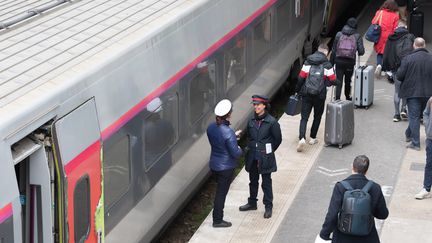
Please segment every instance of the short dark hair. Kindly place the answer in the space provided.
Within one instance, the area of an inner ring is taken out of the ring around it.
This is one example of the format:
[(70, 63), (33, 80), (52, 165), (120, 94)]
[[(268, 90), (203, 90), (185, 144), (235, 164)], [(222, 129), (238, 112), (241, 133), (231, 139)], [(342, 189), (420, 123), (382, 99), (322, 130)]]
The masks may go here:
[(386, 0), (382, 5), (380, 9), (387, 9), (393, 12), (397, 12), (399, 8), (398, 7), (397, 3), (393, 0)]
[(368, 157), (364, 155), (358, 155), (354, 160), (353, 164), (353, 168), (354, 172), (365, 175), (368, 170), (370, 161)]

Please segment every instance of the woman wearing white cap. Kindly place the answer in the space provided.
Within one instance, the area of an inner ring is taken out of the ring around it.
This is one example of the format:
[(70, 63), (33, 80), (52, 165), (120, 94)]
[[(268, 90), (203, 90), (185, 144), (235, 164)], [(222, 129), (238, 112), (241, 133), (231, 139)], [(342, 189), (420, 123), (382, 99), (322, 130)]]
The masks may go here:
[(214, 200), (213, 219), (213, 227), (231, 227), (231, 223), (223, 220), (223, 210), (226, 197), (233, 177), (234, 171), (237, 165), (237, 159), (241, 156), (242, 152), (241, 148), (238, 146), (236, 133), (229, 127), (230, 123), (229, 121), (232, 111), (232, 104), (229, 100), (225, 99), (219, 102), (216, 106), (214, 112), (216, 116), (216, 121), (209, 125), (207, 130), (207, 134), (211, 147), (211, 154), (209, 163), (211, 171), (216, 175), (217, 181), (217, 186), (216, 195)]

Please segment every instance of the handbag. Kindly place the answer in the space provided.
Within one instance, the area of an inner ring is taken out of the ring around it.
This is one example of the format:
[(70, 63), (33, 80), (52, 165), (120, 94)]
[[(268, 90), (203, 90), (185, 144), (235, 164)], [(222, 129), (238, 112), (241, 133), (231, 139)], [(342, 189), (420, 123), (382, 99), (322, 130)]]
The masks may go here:
[(297, 115), (301, 113), (302, 100), (301, 99), (298, 95), (294, 95), (290, 96), (287, 104), (285, 108), (285, 113), (288, 115), (293, 116)]
[(381, 10), (378, 16), (377, 15), (378, 21), (376, 21), (376, 17), (372, 22), (372, 23), (369, 27), (365, 35), (365, 39), (372, 42), (376, 44), (379, 40), (381, 35), (381, 28), (382, 16), (383, 10)]

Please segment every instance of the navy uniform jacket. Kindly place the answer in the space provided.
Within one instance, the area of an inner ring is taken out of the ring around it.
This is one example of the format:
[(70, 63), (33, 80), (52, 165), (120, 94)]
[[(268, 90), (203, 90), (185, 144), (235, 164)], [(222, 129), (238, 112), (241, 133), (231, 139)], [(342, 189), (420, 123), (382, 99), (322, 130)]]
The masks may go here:
[[(257, 121), (255, 117), (249, 120), (247, 127), (248, 141), (248, 151), (246, 157), (246, 171), (250, 171), (252, 165), (254, 160), (258, 160), (258, 172), (261, 174), (265, 174), (277, 171), (276, 161), (274, 153), (282, 142), (282, 137), (279, 123), (275, 118), (268, 114), (262, 119), (259, 129), (256, 124)], [(272, 148), (271, 153), (266, 153), (266, 144), (270, 143)]]
[[(338, 214), (342, 206), (343, 197), (346, 190), (341, 183), (336, 183), (325, 220), (320, 233), (320, 237), (325, 240), (330, 240), (330, 233), (333, 232), (332, 243), (380, 243), (376, 229), (374, 224), (369, 235), (365, 236), (353, 236), (342, 233), (337, 229)], [(386, 219), (389, 213), (380, 185), (375, 182), (369, 191), (372, 201), (373, 217), (380, 219)], [(360, 189), (364, 187), (369, 180), (364, 175), (358, 174), (354, 174), (345, 179), (354, 189)]]

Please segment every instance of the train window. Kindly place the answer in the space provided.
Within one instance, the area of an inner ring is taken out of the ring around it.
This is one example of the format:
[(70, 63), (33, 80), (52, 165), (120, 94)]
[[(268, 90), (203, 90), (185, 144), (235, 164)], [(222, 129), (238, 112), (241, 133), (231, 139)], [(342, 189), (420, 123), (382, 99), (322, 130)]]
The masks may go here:
[(147, 105), (146, 112), (148, 113), (144, 120), (143, 124), (142, 135), (145, 154), (145, 166), (147, 172), (157, 161), (162, 160), (167, 163), (170, 164), (172, 160), (170, 151), (173, 145), (175, 145), (178, 139), (178, 94), (168, 94), (154, 99)]
[(270, 43), (271, 39), (271, 17), (270, 15), (266, 15), (259, 23), (255, 25), (253, 33), (252, 46), (252, 51), (253, 63), (256, 64), (263, 56), (266, 53)]
[(107, 209), (113, 205), (128, 189), (130, 184), (130, 140), (129, 136), (125, 136), (111, 144), (111, 141), (109, 141), (105, 144), (104, 149), (104, 196), (105, 208)]
[(240, 36), (235, 38), (235, 42), (233, 46), (232, 46), (225, 52), (224, 57), (224, 78), (226, 90), (230, 90), (235, 84), (240, 82), (243, 78), (246, 73), (245, 38)]
[(290, 7), (291, 1), (284, 1), (281, 5), (277, 7), (277, 39), (281, 38), (287, 33), (290, 28), (290, 22), (291, 22), (290, 18), (291, 14)]
[(74, 234), (75, 242), (79, 243), (84, 242), (87, 238), (89, 233), (90, 227), (90, 191), (89, 178), (87, 174), (79, 179), (75, 187), (74, 192)]
[(212, 109), (215, 103), (215, 88), (216, 74), (215, 65), (216, 65), (214, 61), (203, 61), (197, 65), (198, 73), (191, 79), (189, 87), (189, 102), (190, 106), (189, 115), (191, 125), (198, 121), (206, 112)]

